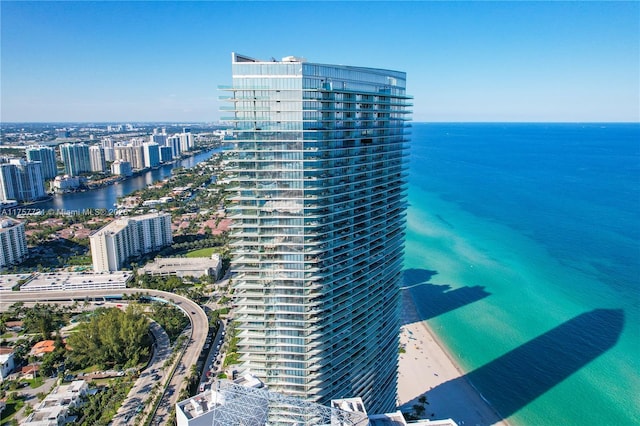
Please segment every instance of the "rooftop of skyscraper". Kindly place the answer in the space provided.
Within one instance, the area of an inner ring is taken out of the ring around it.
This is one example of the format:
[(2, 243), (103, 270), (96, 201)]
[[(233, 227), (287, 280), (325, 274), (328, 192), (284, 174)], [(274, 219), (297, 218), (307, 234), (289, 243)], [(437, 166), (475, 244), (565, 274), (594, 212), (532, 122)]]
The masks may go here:
[(91, 235), (96, 235), (106, 233), (114, 233), (120, 231), (131, 223), (131, 221), (141, 221), (154, 218), (163, 216), (169, 213), (157, 212), (153, 212), (142, 215), (136, 216), (128, 216), (120, 217), (99, 229)]
[(6, 229), (11, 228), (18, 225), (22, 223), (22, 222), (7, 216), (0, 216), (0, 229)]

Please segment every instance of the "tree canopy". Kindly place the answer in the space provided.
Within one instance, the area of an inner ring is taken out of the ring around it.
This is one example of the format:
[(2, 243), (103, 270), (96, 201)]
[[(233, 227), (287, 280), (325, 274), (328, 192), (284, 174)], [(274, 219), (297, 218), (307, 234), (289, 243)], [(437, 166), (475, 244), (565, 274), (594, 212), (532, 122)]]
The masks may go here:
[(70, 347), (69, 360), (79, 366), (97, 365), (103, 368), (126, 368), (135, 366), (149, 355), (151, 342), (149, 334), (149, 320), (136, 305), (129, 305), (125, 311), (115, 308), (103, 308), (96, 310), (94, 315), (86, 322), (79, 325), (76, 332), (68, 336), (67, 343)]

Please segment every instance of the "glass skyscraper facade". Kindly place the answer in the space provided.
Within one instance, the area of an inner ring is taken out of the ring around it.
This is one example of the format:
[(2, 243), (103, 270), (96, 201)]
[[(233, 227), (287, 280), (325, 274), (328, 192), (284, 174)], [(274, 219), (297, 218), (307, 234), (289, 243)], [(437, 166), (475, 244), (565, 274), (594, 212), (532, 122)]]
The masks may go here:
[(310, 63), (301, 58), (288, 57), (279, 62), (263, 61), (232, 54), (233, 86), (220, 88), (228, 91), (225, 120), (233, 123), (237, 142), (227, 171), (231, 174), (232, 264), (239, 354), (243, 365), (273, 389), (324, 404), (335, 398), (360, 396), (371, 412), (387, 412), (396, 408), (399, 319), (399, 289), (403, 259), (406, 200), (406, 177), (410, 97), (405, 94), (406, 73), (389, 70)]
[(89, 146), (83, 143), (77, 143), (73, 144), (69, 143), (67, 144), (63, 144), (59, 146), (61, 158), (65, 168), (65, 173), (71, 176), (77, 176), (84, 172), (91, 172), (91, 168), (89, 150)]

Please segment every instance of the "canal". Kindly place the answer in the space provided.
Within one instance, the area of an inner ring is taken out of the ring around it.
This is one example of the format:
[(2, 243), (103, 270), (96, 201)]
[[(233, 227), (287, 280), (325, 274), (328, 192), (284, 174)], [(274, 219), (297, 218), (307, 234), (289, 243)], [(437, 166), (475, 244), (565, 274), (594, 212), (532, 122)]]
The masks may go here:
[(139, 175), (109, 186), (83, 192), (63, 194), (55, 195), (52, 200), (35, 204), (34, 208), (47, 210), (52, 209), (59, 211), (82, 211), (88, 209), (102, 209), (113, 210), (117, 199), (156, 182), (171, 176), (172, 169), (179, 167), (190, 168), (201, 162), (209, 159), (216, 153), (221, 152), (225, 148), (218, 148), (205, 151), (172, 164), (168, 164), (154, 170), (150, 170)]

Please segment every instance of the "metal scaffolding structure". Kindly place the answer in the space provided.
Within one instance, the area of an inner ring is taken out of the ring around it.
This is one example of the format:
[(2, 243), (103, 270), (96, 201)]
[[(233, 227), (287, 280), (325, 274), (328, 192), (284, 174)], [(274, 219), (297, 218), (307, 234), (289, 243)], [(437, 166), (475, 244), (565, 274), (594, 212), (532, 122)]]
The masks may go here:
[(211, 426), (226, 426), (230, 425), (251, 426), (301, 425), (320, 426), (365, 426), (369, 424), (368, 419), (365, 413), (351, 412), (329, 407), (267, 390), (243, 386), (226, 380), (217, 382), (212, 392), (212, 407), (206, 416), (211, 416)]

